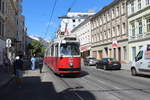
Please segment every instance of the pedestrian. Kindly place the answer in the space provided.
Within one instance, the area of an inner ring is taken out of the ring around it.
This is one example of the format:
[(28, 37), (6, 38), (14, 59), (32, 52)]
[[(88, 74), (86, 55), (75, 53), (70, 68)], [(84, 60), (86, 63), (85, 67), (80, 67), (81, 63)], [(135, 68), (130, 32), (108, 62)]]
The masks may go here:
[(39, 58), (39, 65), (40, 73), (42, 73), (43, 63), (43, 58)]
[(21, 87), (22, 81), (23, 67), (23, 65), (22, 56), (16, 56), (16, 58), (14, 62), (14, 71), (16, 78), (16, 82), (19, 87)]
[(7, 55), (5, 56), (4, 57), (4, 63), (5, 69), (9, 74), (10, 70), (10, 66), (11, 64), (10, 60)]
[(36, 60), (34, 56), (31, 58), (32, 65), (31, 63), (31, 69), (34, 70), (35, 68), (35, 64)]

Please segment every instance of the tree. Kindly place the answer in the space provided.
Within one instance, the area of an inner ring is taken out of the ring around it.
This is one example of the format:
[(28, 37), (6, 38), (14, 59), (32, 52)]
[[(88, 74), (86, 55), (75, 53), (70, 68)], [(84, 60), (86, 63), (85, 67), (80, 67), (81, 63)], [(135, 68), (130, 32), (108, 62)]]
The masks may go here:
[(31, 44), (32, 55), (33, 54), (34, 54), (39, 57), (43, 57), (44, 55), (45, 48), (44, 47), (42, 43), (42, 42), (34, 40), (33, 40)]

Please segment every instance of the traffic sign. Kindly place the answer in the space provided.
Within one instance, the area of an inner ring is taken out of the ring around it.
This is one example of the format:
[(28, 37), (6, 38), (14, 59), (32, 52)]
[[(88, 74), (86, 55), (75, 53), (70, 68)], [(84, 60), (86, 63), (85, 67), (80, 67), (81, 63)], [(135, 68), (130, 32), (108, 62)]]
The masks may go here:
[(11, 47), (11, 43), (12, 43), (11, 39), (7, 39), (6, 42), (6, 47), (9, 48)]

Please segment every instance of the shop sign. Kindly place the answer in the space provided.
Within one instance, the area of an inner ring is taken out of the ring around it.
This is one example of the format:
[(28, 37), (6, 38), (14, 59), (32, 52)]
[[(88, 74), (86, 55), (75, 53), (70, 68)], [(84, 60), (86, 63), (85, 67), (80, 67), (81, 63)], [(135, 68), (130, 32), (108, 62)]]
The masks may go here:
[(117, 41), (112, 41), (112, 47), (117, 47), (118, 45)]

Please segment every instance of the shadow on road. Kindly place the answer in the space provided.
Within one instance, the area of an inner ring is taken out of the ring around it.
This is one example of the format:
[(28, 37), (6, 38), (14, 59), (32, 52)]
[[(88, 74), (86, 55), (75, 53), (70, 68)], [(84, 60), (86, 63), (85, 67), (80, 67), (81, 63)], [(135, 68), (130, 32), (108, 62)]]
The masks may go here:
[(62, 78), (79, 78), (83, 77), (87, 75), (89, 75), (89, 73), (85, 71), (81, 71), (81, 72), (82, 73), (78, 74), (73, 73), (69, 74), (57, 75), (58, 76)]
[(6, 88), (2, 90), (0, 90), (0, 99), (3, 100), (80, 100), (81, 98), (85, 100), (95, 100), (95, 98), (93, 94), (88, 91), (83, 91), (71, 89), (69, 88), (61, 92), (57, 93), (54, 87), (55, 84), (51, 83), (53, 82), (41, 82), (41, 81), (40, 77), (27, 77), (23, 78), (23, 83), (21, 88), (17, 87), (15, 83), (16, 82), (13, 82)]
[(150, 75), (138, 74), (137, 76), (146, 78), (150, 78)]

